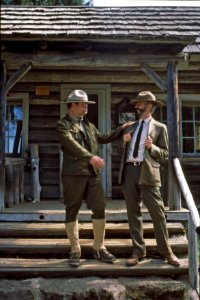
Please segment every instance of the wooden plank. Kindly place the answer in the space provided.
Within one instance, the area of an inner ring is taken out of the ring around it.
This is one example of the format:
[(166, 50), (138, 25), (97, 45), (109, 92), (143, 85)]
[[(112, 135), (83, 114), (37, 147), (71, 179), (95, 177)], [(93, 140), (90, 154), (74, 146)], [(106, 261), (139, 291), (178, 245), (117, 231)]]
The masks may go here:
[(156, 64), (164, 64), (170, 59), (177, 61), (183, 61), (184, 58), (174, 56), (166, 55), (155, 55), (147, 54), (149, 55), (131, 54), (125, 53), (121, 54), (115, 53), (104, 53), (89, 51), (91, 52), (83, 52), (77, 51), (68, 53), (63, 51), (64, 52), (54, 51), (38, 51), (33, 53), (23, 53), (23, 58), (20, 53), (5, 52), (1, 53), (6, 60), (10, 69), (11, 65), (13, 68), (17, 68), (23, 63), (28, 61), (32, 61), (34, 67), (38, 69), (39, 68), (45, 69), (54, 68), (76, 68), (80, 69), (84, 68), (88, 69), (88, 67), (92, 68), (96, 68), (101, 67), (101, 68), (124, 67), (128, 68), (133, 67), (139, 67), (140, 62), (148, 62)]
[(181, 265), (177, 268), (172, 266), (160, 259), (144, 259), (137, 265), (132, 268), (126, 266), (126, 259), (119, 259), (113, 264), (107, 264), (94, 260), (89, 260), (81, 259), (81, 263), (80, 267), (75, 269), (70, 267), (68, 263), (68, 259), (23, 259), (5, 258), (7, 259), (0, 258), (0, 266), (1, 272), (0, 276), (10, 276), (19, 278), (22, 277), (35, 277), (39, 276), (48, 277), (63, 276), (68, 277), (101, 276), (110, 276), (114, 277), (125, 276), (142, 276), (140, 275), (151, 276), (155, 275), (162, 276), (170, 276), (184, 274), (188, 273), (188, 263), (187, 259), (180, 259)]
[(2, 211), (4, 207), (5, 189), (5, 137), (6, 117), (6, 65), (4, 61), (1, 61), (0, 66), (0, 72), (1, 76), (0, 83), (0, 175), (1, 173), (0, 180), (0, 212)]
[(11, 75), (6, 84), (6, 95), (16, 83), (21, 80), (26, 73), (32, 68), (32, 63), (30, 62), (27, 63), (27, 62), (22, 65), (21, 66), (15, 73)]
[(19, 167), (19, 187), (20, 199), (20, 203), (23, 203), (24, 201), (24, 167), (22, 166), (23, 167)]
[[(26, 83), (67, 83), (72, 83), (77, 84), (77, 82), (82, 83), (109, 83), (139, 83), (150, 83), (151, 81), (143, 72), (139, 72), (121, 71), (117, 72), (113, 71), (107, 71), (105, 74), (105, 71), (92, 71), (88, 72), (84, 71), (78, 71), (72, 70), (68, 72), (63, 71), (55, 72), (51, 70), (49, 72), (45, 72), (33, 71), (26, 74), (21, 80), (21, 82)], [(198, 77), (183, 77), (178, 81), (181, 83), (194, 83), (199, 84), (200, 80)], [(165, 76), (164, 72), (159, 72), (159, 76)]]
[(141, 67), (142, 69), (149, 78), (164, 92), (168, 91), (167, 90), (167, 86), (166, 81), (165, 81), (149, 66), (145, 64), (142, 64)]
[[(62, 238), (57, 239), (55, 238), (50, 239), (44, 238), (45, 239), (35, 238), (24, 238), (26, 239), (18, 238), (0, 238), (0, 253), (4, 255), (17, 255), (38, 253), (38, 254), (64, 254), (70, 251), (70, 241), (66, 238), (62, 239)], [(131, 254), (132, 250), (132, 239), (105, 239), (105, 245), (113, 254), (117, 255)], [(187, 254), (188, 248), (188, 242), (186, 238), (178, 237), (174, 239), (169, 239), (169, 243), (173, 251), (177, 254)], [(81, 248), (83, 254), (87, 254), (91, 253), (91, 248), (93, 244), (93, 239), (80, 239)], [(145, 239), (145, 242), (148, 255), (149, 254), (157, 253), (157, 245), (155, 239)]]
[(31, 104), (29, 105), (60, 105), (60, 100), (58, 99), (30, 99), (29, 103)]
[(168, 175), (168, 197), (169, 197), (168, 201), (169, 205), (172, 210), (177, 210), (181, 209), (181, 193), (176, 177), (173, 164), (173, 159), (180, 156), (179, 141), (179, 133), (180, 115), (178, 89), (178, 84), (177, 67), (175, 63), (169, 62), (167, 66), (167, 84), (168, 88), (167, 95), (167, 120), (169, 139), (169, 152)]
[[(37, 210), (37, 212), (31, 212), (29, 209), (29, 213), (25, 211), (20, 213), (20, 212), (16, 213), (16, 208), (11, 211), (0, 214), (0, 221), (8, 222), (61, 222), (65, 222), (65, 212), (64, 208), (61, 210)], [(127, 222), (127, 213), (125, 209), (116, 211), (112, 210), (106, 211), (106, 218), (108, 222)], [(177, 221), (175, 222), (184, 221), (188, 221), (188, 210), (183, 209), (180, 211), (166, 211), (165, 214), (168, 221)], [(87, 210), (88, 211), (79, 211), (79, 222), (90, 222), (92, 215), (91, 211)], [(143, 221), (151, 221), (151, 218), (148, 212), (143, 210)]]
[(14, 171), (14, 165), (8, 165), (5, 170), (6, 176), (6, 192), (5, 203), (5, 207), (12, 207), (14, 204), (14, 197), (15, 187), (14, 178), (14, 174), (13, 169)]
[(20, 197), (19, 190), (19, 168), (18, 166), (14, 166), (13, 169), (14, 185), (14, 203), (15, 205), (19, 204)]
[[(37, 236), (44, 237), (49, 237), (53, 236), (60, 237), (66, 237), (66, 229), (64, 223), (28, 223), (22, 222), (18, 223), (14, 222), (0, 222), (0, 237), (39, 237)], [(111, 237), (115, 237), (130, 238), (129, 227), (128, 223), (106, 223), (106, 238)], [(92, 223), (79, 223), (79, 229), (80, 237), (88, 237), (93, 238), (93, 228)], [(185, 234), (184, 226), (180, 223), (167, 223), (168, 231), (170, 235), (181, 235)], [(144, 236), (154, 236), (154, 229), (152, 223), (143, 223)]]

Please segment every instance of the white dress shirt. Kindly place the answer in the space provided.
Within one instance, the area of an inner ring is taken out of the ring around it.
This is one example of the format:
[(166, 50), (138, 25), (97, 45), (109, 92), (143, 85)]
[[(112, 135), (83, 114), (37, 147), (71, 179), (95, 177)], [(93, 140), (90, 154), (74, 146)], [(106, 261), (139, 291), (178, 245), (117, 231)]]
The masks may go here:
[(145, 146), (144, 144), (146, 140), (148, 135), (149, 126), (150, 120), (151, 122), (151, 117), (144, 119), (144, 122), (141, 135), (139, 147), (138, 151), (138, 155), (135, 159), (133, 156), (133, 153), (137, 136), (139, 129), (141, 125), (142, 119), (139, 120), (139, 123), (134, 133), (130, 142), (130, 143), (126, 159), (126, 162), (142, 162), (144, 154)]

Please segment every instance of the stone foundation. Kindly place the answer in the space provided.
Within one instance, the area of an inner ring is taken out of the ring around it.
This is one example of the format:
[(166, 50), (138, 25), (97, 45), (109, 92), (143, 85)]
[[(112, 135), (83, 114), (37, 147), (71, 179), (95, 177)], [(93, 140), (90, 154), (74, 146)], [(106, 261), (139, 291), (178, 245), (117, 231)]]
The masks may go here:
[(156, 277), (127, 278), (123, 277), (115, 279), (110, 278), (104, 279), (96, 277), (89, 277), (87, 278), (53, 278), (49, 279), (37, 278), (22, 280), (10, 280), (2, 279), (0, 282), (0, 300), (137, 300), (161, 300), (159, 299), (168, 300), (182, 300), (197, 299), (191, 292), (186, 281), (180, 280), (174, 280), (170, 278)]

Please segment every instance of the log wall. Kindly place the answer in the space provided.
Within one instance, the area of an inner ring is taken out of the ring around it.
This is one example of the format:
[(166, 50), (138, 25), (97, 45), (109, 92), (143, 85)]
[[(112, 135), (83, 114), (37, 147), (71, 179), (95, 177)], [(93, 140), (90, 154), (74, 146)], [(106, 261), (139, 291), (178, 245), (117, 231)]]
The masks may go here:
[[(54, 69), (45, 69), (33, 68), (12, 90), (12, 92), (28, 92), (30, 96), (29, 136), (29, 143), (35, 143), (39, 144), (40, 161), (40, 180), (42, 188), (41, 199), (54, 199), (59, 197), (59, 148), (58, 141), (55, 130), (57, 120), (59, 120), (60, 84), (67, 83), (76, 83), (78, 88), (78, 83), (93, 84), (110, 84), (111, 89), (112, 111), (112, 128), (118, 126), (118, 113), (117, 115), (118, 106), (124, 97), (133, 97), (142, 90), (150, 90), (151, 92), (161, 94), (160, 90), (141, 70), (136, 64), (135, 68), (122, 67), (116, 65), (114, 69), (106, 69), (95, 70), (88, 66), (88, 71), (86, 68), (79, 70), (67, 69), (63, 70), (54, 66)], [(191, 95), (194, 94), (200, 94), (200, 62), (198, 54), (190, 57), (190, 62), (180, 63), (179, 72), (179, 93)], [(118, 142), (114, 142), (112, 149), (112, 170), (113, 198), (117, 199), (122, 198), (121, 188), (117, 183), (118, 170), (119, 166)], [(36, 96), (34, 88), (38, 85), (48, 86), (50, 90), (50, 96)], [(166, 77), (165, 64), (152, 66), (164, 80)], [(26, 193), (30, 193), (30, 179), (29, 177), (30, 169), (26, 168), (25, 180), (26, 186)], [(193, 166), (186, 172), (190, 178), (189, 172), (193, 173)], [(200, 160), (196, 159), (196, 165), (200, 165)], [(12, 70), (7, 70), (11, 74)], [(192, 181), (190, 186), (193, 187)]]

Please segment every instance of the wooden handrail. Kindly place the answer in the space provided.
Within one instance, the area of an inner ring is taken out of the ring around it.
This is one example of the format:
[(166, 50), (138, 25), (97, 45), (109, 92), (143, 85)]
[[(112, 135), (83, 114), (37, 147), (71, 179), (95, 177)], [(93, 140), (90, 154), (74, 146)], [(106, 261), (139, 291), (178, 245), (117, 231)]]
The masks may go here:
[(187, 182), (184, 175), (180, 162), (178, 158), (174, 158), (173, 161), (175, 171), (180, 187), (186, 202), (187, 207), (191, 215), (192, 221), (194, 226), (197, 233), (200, 234), (200, 217), (192, 195)]
[(180, 187), (185, 199), (187, 207), (189, 211), (188, 224), (188, 246), (189, 268), (189, 280), (192, 287), (198, 294), (199, 292), (199, 258), (198, 241), (197, 234), (200, 234), (200, 219), (198, 211), (186, 180), (179, 160), (178, 158), (174, 158), (173, 163), (178, 182), (179, 182)]

